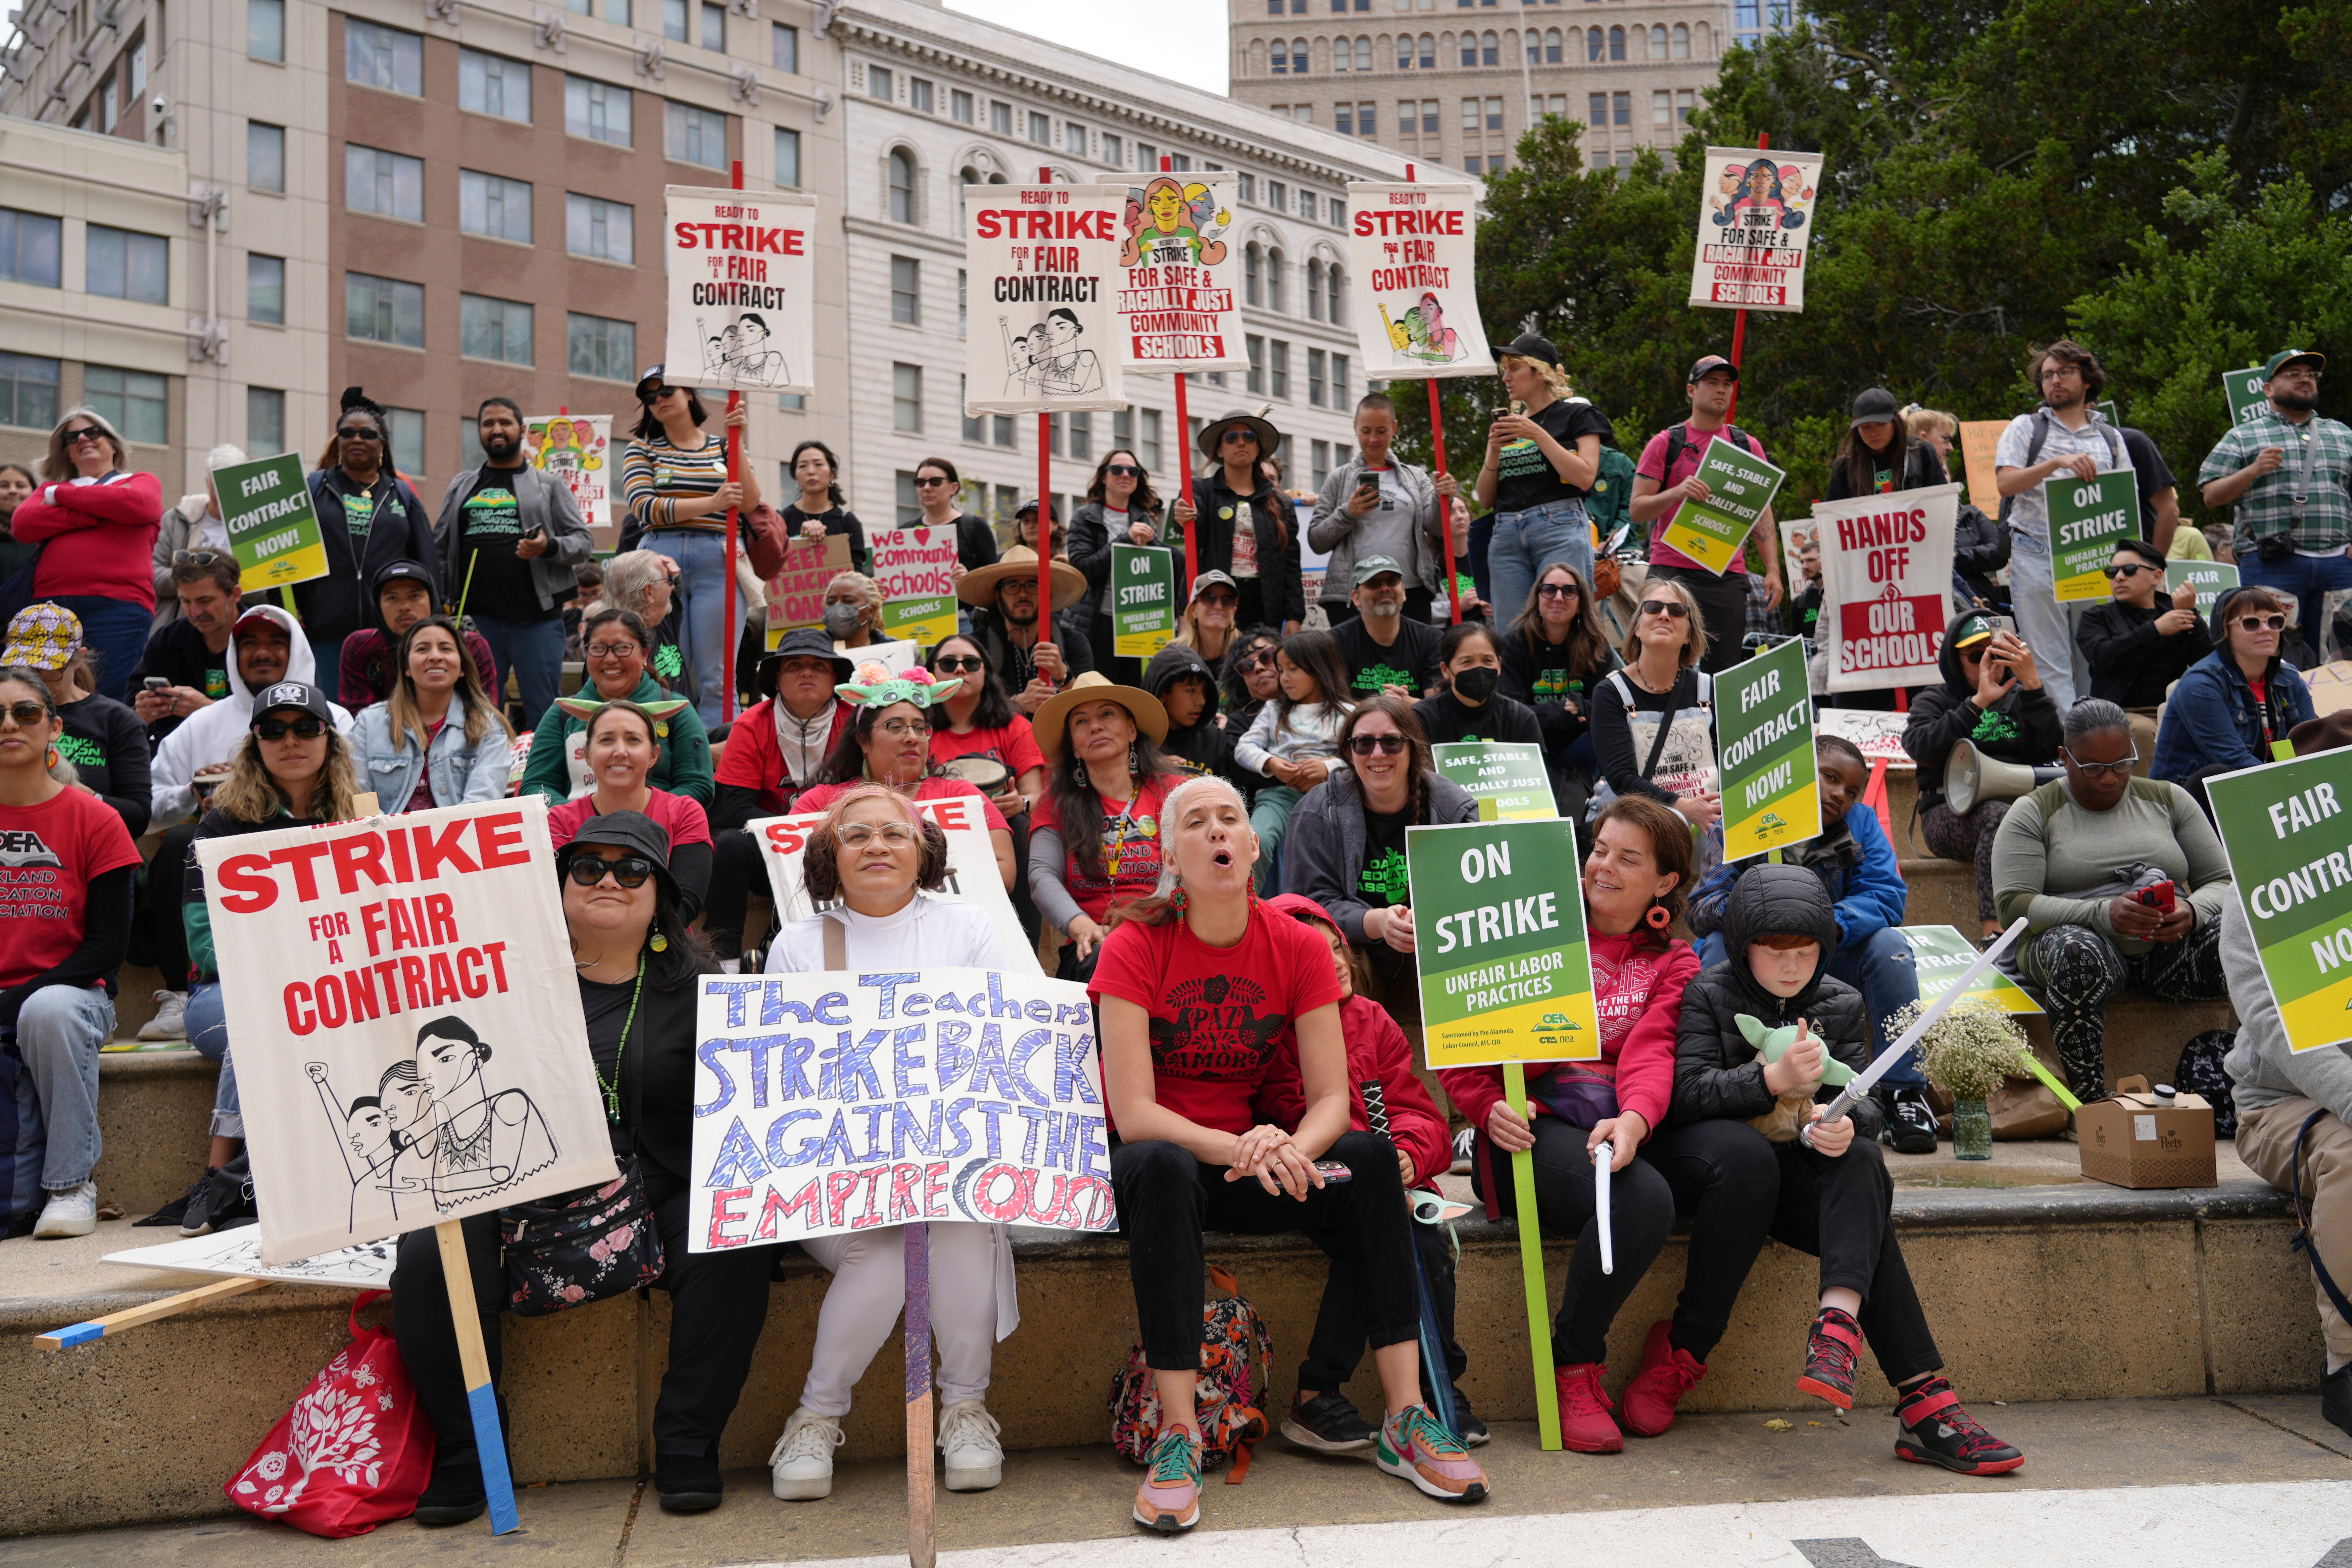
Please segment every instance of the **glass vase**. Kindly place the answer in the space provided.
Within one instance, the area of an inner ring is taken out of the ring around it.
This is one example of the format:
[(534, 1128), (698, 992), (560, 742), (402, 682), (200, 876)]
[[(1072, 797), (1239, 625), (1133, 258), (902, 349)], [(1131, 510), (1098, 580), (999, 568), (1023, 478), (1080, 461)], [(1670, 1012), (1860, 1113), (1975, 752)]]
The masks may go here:
[(1992, 1153), (1991, 1122), (1988, 1101), (1982, 1099), (1955, 1100), (1952, 1112), (1954, 1158), (1961, 1160), (1990, 1160)]

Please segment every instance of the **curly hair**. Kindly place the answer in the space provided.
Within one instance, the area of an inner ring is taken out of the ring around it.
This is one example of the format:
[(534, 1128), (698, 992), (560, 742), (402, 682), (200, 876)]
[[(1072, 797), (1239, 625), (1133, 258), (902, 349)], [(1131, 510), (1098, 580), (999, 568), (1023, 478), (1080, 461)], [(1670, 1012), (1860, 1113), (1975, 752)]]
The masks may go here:
[(1647, 795), (1621, 795), (1603, 808), (1592, 824), (1592, 838), (1596, 844), (1602, 829), (1612, 822), (1623, 821), (1642, 830), (1649, 838), (1654, 862), (1659, 874), (1675, 876), (1675, 885), (1655, 901), (1665, 909), (1670, 919), (1667, 930), (1639, 924), (1635, 933), (1662, 951), (1671, 944), (1670, 924), (1682, 920), (1692, 886), (1694, 850), (1690, 824), (1678, 813)]
[[(258, 739), (249, 729), (233, 755), (230, 773), (213, 794), (212, 806), (247, 823), (268, 822), (290, 806), (290, 800), (260, 755)], [(319, 784), (311, 798), (310, 822), (342, 822), (355, 819), (359, 814), (354, 801), (358, 790), (351, 747), (342, 733), (331, 722), (325, 728), (327, 749)], [(397, 810), (405, 803), (381, 803)]]
[(821, 821), (810, 831), (802, 864), (803, 883), (813, 904), (821, 908), (843, 899), (838, 863), (839, 853), (838, 828), (850, 807), (868, 800), (884, 799), (897, 805), (918, 833), (920, 845), (915, 886), (927, 892), (942, 891), (949, 868), (949, 846), (944, 831), (937, 823), (922, 816), (906, 797), (882, 785), (864, 784), (851, 788), (829, 804)]

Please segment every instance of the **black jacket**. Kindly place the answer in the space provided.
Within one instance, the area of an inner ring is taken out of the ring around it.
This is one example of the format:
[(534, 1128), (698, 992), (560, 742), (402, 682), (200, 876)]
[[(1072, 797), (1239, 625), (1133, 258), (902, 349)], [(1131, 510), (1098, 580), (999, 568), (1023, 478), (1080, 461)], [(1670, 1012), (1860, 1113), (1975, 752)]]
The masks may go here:
[(1955, 533), (1955, 570), (1989, 605), (2008, 604), (2007, 590), (1991, 581), (1991, 574), (2010, 563), (2011, 550), (2011, 529), (1963, 500), (1958, 508)]
[[(971, 611), (973, 639), (980, 643), (990, 668), (1003, 682), (1009, 695), (1017, 695), (1026, 683), (1014, 679), (1015, 664), (1012, 645), (1003, 626), (1001, 612), (988, 607)], [(1067, 673), (1066, 680), (1098, 668), (1092, 641), (1085, 628), (1087, 614), (1076, 605), (1055, 609), (1053, 638), (1062, 656)]]
[[(1801, 866), (1757, 865), (1740, 876), (1725, 911), (1723, 933), (1728, 958), (1693, 979), (1685, 992), (1678, 1028), (1673, 1102), (1666, 1121), (1676, 1125), (1715, 1119), (1747, 1120), (1771, 1111), (1777, 1098), (1765, 1085), (1763, 1062), (1738, 1027), (1737, 1016), (1748, 1014), (1771, 1028), (1803, 1020), (1833, 1058), (1858, 1071), (1869, 1065), (1871, 1026), (1860, 992), (1827, 973), (1840, 938), (1833, 906), (1820, 879)], [(1751, 942), (1777, 933), (1809, 933), (1822, 945), (1812, 981), (1790, 998), (1776, 997), (1755, 980), (1744, 956)], [(1851, 1110), (1857, 1138), (1874, 1140), (1883, 1123), (1874, 1101), (1865, 1095)], [(1814, 1098), (1824, 1104), (1838, 1093), (1824, 1084)]]
[[(1944, 466), (1931, 447), (1916, 439), (1907, 439), (1904, 475), (1895, 489), (1901, 490), (1927, 488), (1949, 482)], [(1833, 501), (1852, 499), (1860, 493), (1852, 488), (1845, 463), (1832, 460), (1824, 500)]]
[(1179, 677), (1198, 674), (1209, 683), (1210, 698), (1197, 723), (1181, 730), (1171, 724), (1160, 748), (1188, 773), (1213, 774), (1243, 786), (1244, 774), (1235, 760), (1235, 739), (1217, 722), (1222, 693), (1213, 672), (1195, 649), (1184, 645), (1171, 643), (1153, 657), (1144, 670), (1144, 686), (1155, 698), (1164, 698), (1165, 689)]
[(959, 562), (969, 571), (997, 563), (1001, 556), (993, 528), (985, 520), (960, 513), (956, 521)]
[(1963, 678), (1957, 652), (1948, 638), (1937, 658), (1944, 683), (1921, 689), (1913, 699), (1902, 745), (1916, 764), (1917, 800), (1922, 808), (1941, 801), (1947, 760), (1956, 742), (1968, 738), (1989, 757), (2032, 765), (2054, 763), (2062, 738), (2060, 715), (2047, 689), (2015, 686), (1988, 710), (1975, 707), (1975, 688)]
[(2161, 595), (2156, 605), (2143, 610), (2110, 600), (2087, 608), (2078, 625), (2076, 639), (2093, 671), (2089, 696), (2130, 707), (2153, 707), (2164, 701), (2166, 689), (2212, 648), (2205, 621), (2193, 616), (2189, 628), (2168, 636), (2157, 630), (2156, 622), (2171, 605), (2168, 597)]
[[(1089, 589), (1080, 604), (1091, 619), (1108, 628), (1111, 615), (1102, 597), (1110, 569), (1112, 543), (1131, 543), (1124, 524), (1114, 538), (1106, 521), (1106, 510), (1102, 503), (1089, 501), (1076, 508), (1069, 521), (1068, 559), (1087, 579)], [(1159, 544), (1168, 542), (1160, 518), (1150, 518)], [(1180, 564), (1178, 592), (1181, 599), (1190, 582), (1182, 577)]]
[(1263, 480), (1255, 495), (1240, 496), (1228, 488), (1221, 466), (1193, 484), (1197, 513), (1189, 537), (1167, 539), (1178, 550), (1180, 593), (1188, 591), (1192, 577), (1206, 570), (1232, 571), (1234, 509), (1243, 501), (1250, 502), (1256, 542), (1263, 607), (1268, 622), (1303, 620), (1305, 611), (1297, 508), (1270, 480)]
[(1432, 745), (1474, 739), (1488, 742), (1541, 746), (1543, 739), (1535, 713), (1525, 704), (1496, 693), (1483, 707), (1473, 708), (1459, 702), (1450, 689), (1413, 703), (1413, 710)]
[[(294, 584), (289, 591), (307, 635), (315, 642), (343, 637), (379, 624), (372, 584), (380, 570), (398, 561), (414, 561), (436, 573), (440, 557), (432, 529), (433, 518), (410, 487), (388, 471), (379, 476), (373, 490), (375, 510), (365, 539), (355, 545), (349, 529), (341, 485), (350, 482), (339, 468), (310, 472), (308, 481), (318, 514), (328, 566), (327, 575)], [(442, 584), (431, 584), (435, 603), (442, 602)], [(332, 670), (320, 670), (320, 678), (332, 678)]]
[(807, 512), (795, 501), (782, 509), (781, 514), (792, 537), (797, 539), (803, 522), (813, 518), (822, 522), (828, 536), (845, 537), (849, 542), (852, 569), (862, 574), (870, 574), (870, 555), (864, 525), (856, 514), (840, 506), (832, 506), (821, 512)]

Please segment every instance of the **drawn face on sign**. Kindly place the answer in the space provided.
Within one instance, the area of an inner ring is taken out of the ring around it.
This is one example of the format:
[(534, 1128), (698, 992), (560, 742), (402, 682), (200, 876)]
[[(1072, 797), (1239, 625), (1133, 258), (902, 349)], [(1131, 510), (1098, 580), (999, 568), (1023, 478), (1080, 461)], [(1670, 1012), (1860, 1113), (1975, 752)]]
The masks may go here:
[(378, 1100), (387, 1135), (407, 1133), (430, 1122), (431, 1092), (413, 1062), (400, 1062), (387, 1071), (379, 1086)]
[(352, 1107), (347, 1118), (344, 1135), (346, 1145), (353, 1156), (371, 1170), (380, 1164), (392, 1154), (393, 1130), (380, 1104), (373, 1099), (363, 1099)]
[(449, 1110), (476, 1097), (466, 1093), (467, 1086), (480, 1075), (482, 1060), (489, 1047), (446, 1036), (427, 1036), (416, 1043), (417, 1067), (429, 1084), (433, 1101)]
[(1174, 234), (1181, 226), (1184, 205), (1180, 192), (1172, 181), (1156, 181), (1146, 195), (1153, 226), (1162, 234)]

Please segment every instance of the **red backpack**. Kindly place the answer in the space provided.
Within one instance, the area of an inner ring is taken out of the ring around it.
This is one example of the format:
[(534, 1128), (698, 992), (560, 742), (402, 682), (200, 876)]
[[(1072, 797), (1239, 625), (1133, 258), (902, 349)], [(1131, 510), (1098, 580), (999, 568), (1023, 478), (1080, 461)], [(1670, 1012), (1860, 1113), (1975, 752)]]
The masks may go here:
[[(1206, 1474), (1232, 1457), (1234, 1464), (1226, 1484), (1241, 1484), (1248, 1471), (1252, 1447), (1270, 1430), (1263, 1409), (1272, 1347), (1271, 1333), (1252, 1304), (1239, 1293), (1238, 1279), (1220, 1266), (1210, 1266), (1210, 1280), (1226, 1295), (1206, 1304), (1195, 1402), (1202, 1438), (1201, 1468)], [(1114, 1447), (1135, 1464), (1142, 1465), (1161, 1425), (1162, 1409), (1141, 1344), (1135, 1344), (1116, 1381), (1108, 1402)], [(1249, 1369), (1253, 1346), (1258, 1357), (1261, 1380), (1254, 1391)]]

